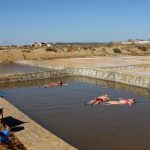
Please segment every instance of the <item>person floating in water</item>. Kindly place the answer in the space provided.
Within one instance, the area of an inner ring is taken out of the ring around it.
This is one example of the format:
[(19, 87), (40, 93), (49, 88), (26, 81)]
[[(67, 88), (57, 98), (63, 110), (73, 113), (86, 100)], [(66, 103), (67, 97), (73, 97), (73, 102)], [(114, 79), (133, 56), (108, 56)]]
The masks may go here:
[(99, 104), (102, 102), (110, 100), (110, 97), (106, 94), (101, 96), (100, 96), (94, 99), (89, 101), (90, 102), (85, 103), (85, 105), (90, 104), (92, 105)]
[(101, 103), (101, 104), (106, 105), (121, 105), (126, 104), (130, 106), (133, 104), (137, 103), (136, 102), (135, 98), (129, 98), (131, 99), (127, 99), (113, 100), (109, 101)]
[(56, 82), (58, 83), (54, 83), (52, 82), (43, 86), (46, 88), (49, 87), (59, 86), (63, 86), (63, 82), (61, 81)]

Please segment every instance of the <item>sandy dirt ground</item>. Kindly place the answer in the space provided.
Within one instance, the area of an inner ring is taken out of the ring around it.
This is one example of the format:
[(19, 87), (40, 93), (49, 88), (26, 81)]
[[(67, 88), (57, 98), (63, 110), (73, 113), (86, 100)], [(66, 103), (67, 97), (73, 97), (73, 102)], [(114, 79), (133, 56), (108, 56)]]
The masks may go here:
[(57, 44), (50, 47), (44, 47), (46, 46), (41, 47), (25, 46), (13, 47), (15, 46), (5, 47), (0, 46), (0, 63), (4, 63), (17, 60), (43, 60), (61, 58), (73, 58), (86, 57), (105, 56), (119, 56), (123, 55), (130, 56), (150, 56), (150, 44), (144, 45), (139, 45), (133, 44), (129, 45), (117, 44), (118, 43), (110, 44), (112, 45), (105, 43), (107, 44), (99, 44), (95, 45), (87, 44), (81, 45), (83, 44), (77, 45), (67, 45), (69, 44), (61, 45)]
[(150, 56), (118, 56), (104, 57), (100, 56), (102, 57), (83, 58), (78, 58), (62, 59), (58, 59), (48, 60), (42, 61), (49, 64), (53, 64), (62, 65), (66, 67), (90, 67), (94, 68), (109, 67), (122, 66), (131, 65), (142, 64), (146, 64), (150, 63)]
[[(43, 61), (44, 63), (51, 64), (55, 64), (61, 66), (68, 67), (85, 68), (96, 68), (96, 69), (100, 68), (115, 67), (110, 69), (112, 70), (127, 73), (139, 75), (146, 76), (150, 76), (150, 56), (114, 56), (104, 57), (100, 56), (102, 57), (83, 58), (79, 58), (63, 59), (59, 59), (47, 60)], [(131, 65), (139, 65), (140, 67), (126, 67), (125, 66), (129, 66)], [(117, 67), (119, 66), (123, 66), (125, 67), (125, 68), (114, 68)]]

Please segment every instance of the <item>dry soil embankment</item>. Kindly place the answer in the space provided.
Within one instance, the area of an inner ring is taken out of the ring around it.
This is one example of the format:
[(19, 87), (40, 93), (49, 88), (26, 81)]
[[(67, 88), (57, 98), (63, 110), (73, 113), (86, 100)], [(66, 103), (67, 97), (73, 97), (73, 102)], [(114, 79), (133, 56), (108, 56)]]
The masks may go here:
[(143, 55), (150, 55), (150, 45), (138, 45), (130, 44), (132, 45), (113, 44), (103, 44), (91, 45), (87, 44), (81, 45), (69, 45), (65, 44), (67, 45), (53, 45), (50, 47), (34, 47), (30, 46), (10, 47), (0, 47), (0, 62), (14, 61), (19, 60), (41, 60), (57, 58), (62, 58), (79, 57), (83, 57), (102, 56), (109, 56), (128, 55), (138, 55), (136, 56)]

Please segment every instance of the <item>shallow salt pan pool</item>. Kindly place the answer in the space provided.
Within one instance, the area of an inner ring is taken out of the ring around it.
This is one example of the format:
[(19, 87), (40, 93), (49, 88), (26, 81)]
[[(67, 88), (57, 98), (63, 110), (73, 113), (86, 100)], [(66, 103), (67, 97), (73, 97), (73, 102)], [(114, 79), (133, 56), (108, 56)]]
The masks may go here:
[[(31, 82), (27, 84), (23, 83), (20, 85), (14, 84), (11, 88), (11, 85), (5, 86), (1, 86), (0, 92), (4, 93), (7, 99), (32, 118), (44, 127), (56, 135), (77, 148), (81, 150), (142, 150), (140, 149), (147, 150), (150, 146), (149, 142), (150, 136), (150, 130), (149, 126), (150, 122), (150, 91), (146, 89), (142, 89), (130, 86), (105, 81), (86, 78), (74, 77), (65, 78), (61, 78), (37, 81)], [(128, 105), (118, 106), (106, 106), (102, 105), (90, 106), (85, 106), (84, 103), (95, 97), (107, 93), (113, 98), (111, 99), (116, 99), (120, 97), (124, 98), (128, 98), (132, 97), (136, 98), (137, 102), (134, 106), (129, 107)], [(68, 86), (48, 88), (46, 89), (38, 86), (52, 81), (54, 82), (59, 80), (63, 80), (63, 82), (68, 83)]]

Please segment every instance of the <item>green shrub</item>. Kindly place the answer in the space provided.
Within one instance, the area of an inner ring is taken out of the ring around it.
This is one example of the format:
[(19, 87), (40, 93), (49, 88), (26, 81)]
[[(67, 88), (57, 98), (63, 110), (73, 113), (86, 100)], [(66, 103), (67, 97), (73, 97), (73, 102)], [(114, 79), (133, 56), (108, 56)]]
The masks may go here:
[(22, 52), (27, 53), (31, 53), (31, 50), (27, 49), (23, 49)]
[(115, 48), (113, 49), (114, 53), (121, 53), (121, 50), (119, 48)]
[(138, 50), (139, 49), (143, 51), (147, 51), (149, 49), (145, 46), (138, 46)]
[(45, 51), (49, 52), (49, 51), (53, 52), (57, 52), (57, 49), (53, 47), (47, 47), (46, 46)]

